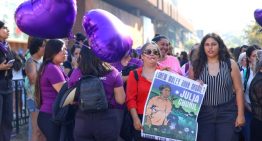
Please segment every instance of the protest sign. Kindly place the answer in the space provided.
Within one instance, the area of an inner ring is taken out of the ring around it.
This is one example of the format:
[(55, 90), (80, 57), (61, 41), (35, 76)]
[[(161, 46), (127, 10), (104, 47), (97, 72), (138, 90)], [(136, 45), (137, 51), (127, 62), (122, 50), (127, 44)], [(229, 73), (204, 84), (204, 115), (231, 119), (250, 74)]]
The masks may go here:
[(206, 83), (202, 85), (198, 82), (170, 72), (157, 70), (154, 76), (150, 90), (147, 99), (144, 111), (144, 115), (142, 123), (143, 127), (141, 134), (143, 137), (153, 139), (164, 141), (195, 141), (197, 134), (197, 118), (204, 96), (207, 87)]

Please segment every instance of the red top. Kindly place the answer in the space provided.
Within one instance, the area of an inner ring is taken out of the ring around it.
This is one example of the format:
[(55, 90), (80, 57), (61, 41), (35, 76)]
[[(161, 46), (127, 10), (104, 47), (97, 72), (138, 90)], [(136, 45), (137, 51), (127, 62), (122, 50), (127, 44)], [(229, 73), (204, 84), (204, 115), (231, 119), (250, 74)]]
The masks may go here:
[[(138, 77), (138, 83), (135, 78), (134, 73), (132, 70), (130, 73), (127, 81), (127, 85), (126, 94), (127, 94), (126, 101), (128, 109), (134, 108), (136, 109), (138, 114), (143, 114), (145, 103), (150, 89), (151, 83), (150, 81), (143, 77), (142, 78), (141, 72), (142, 74), (142, 67), (137, 69)], [(158, 67), (157, 69), (159, 69)]]

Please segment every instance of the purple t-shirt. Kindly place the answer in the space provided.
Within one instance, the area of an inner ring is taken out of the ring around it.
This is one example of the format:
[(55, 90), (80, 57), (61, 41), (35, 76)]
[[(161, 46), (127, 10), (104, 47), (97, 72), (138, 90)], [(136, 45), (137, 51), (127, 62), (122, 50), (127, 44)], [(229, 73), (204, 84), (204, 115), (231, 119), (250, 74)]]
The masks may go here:
[[(112, 67), (112, 71), (107, 74), (103, 77), (100, 77), (100, 81), (101, 79), (106, 93), (108, 102), (110, 102), (113, 107), (116, 108), (122, 108), (122, 106), (116, 103), (114, 96), (114, 88), (120, 87), (123, 86), (123, 82), (121, 77), (121, 73), (116, 70), (116, 68)], [(76, 83), (82, 76), (81, 70), (78, 68), (76, 69), (74, 69), (70, 77), (68, 82), (69, 86), (70, 87), (74, 86)]]
[(42, 104), (40, 108), (40, 110), (41, 112), (52, 113), (52, 106), (55, 100), (58, 93), (53, 87), (52, 85), (55, 84), (62, 82), (64, 82), (67, 80), (66, 75), (65, 76), (61, 67), (56, 65), (52, 63), (50, 63), (46, 65), (43, 73), (41, 77), (40, 83), (41, 91)]

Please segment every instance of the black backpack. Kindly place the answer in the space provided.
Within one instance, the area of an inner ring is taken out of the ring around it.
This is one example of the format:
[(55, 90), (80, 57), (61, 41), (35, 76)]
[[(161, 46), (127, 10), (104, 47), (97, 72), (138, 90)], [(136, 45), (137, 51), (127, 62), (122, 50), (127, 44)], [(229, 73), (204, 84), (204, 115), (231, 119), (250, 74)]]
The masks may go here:
[(79, 109), (82, 111), (89, 112), (95, 112), (104, 111), (108, 109), (108, 103), (107, 99), (103, 85), (102, 81), (98, 77), (90, 75), (86, 75), (82, 77), (75, 87), (77, 87), (76, 92), (78, 96)]
[[(68, 87), (68, 83), (64, 84), (59, 92), (53, 105), (53, 113), (52, 117), (53, 121), (54, 122), (58, 124), (70, 124), (73, 120), (74, 122), (74, 117), (77, 110), (77, 106), (81, 111), (94, 112), (106, 110), (108, 109), (108, 104), (104, 89), (102, 82), (99, 78), (95, 76), (87, 75), (88, 76), (83, 76), (77, 83), (76, 85), (70, 88)], [(78, 103), (78, 106), (76, 105), (69, 105), (63, 106), (68, 96), (74, 89), (76, 89), (75, 96), (73, 100), (74, 101)]]

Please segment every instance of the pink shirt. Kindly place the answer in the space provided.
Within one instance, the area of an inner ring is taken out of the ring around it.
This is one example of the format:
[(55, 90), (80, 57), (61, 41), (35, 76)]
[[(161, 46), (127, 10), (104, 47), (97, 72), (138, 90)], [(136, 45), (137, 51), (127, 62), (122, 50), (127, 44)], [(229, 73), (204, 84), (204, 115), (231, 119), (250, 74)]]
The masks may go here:
[(172, 69), (170, 71), (174, 73), (176, 73), (182, 75), (182, 73), (181, 69), (180, 64), (177, 58), (173, 56), (166, 55), (166, 59), (161, 61), (159, 61), (159, 65), (161, 68), (168, 67)]

